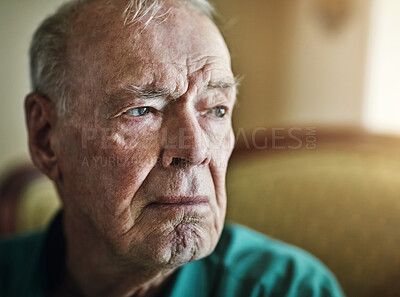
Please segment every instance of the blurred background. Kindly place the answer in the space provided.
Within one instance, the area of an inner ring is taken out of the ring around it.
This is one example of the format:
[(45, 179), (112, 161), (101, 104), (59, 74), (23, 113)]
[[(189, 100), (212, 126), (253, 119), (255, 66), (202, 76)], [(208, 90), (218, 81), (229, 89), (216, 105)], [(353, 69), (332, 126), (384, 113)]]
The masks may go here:
[[(242, 78), (238, 102), (234, 115), (234, 124), (237, 135), (237, 144), (228, 174), (228, 220), (241, 223), (277, 238), (307, 249), (320, 258), (337, 276), (348, 296), (400, 296), (400, 288), (397, 280), (400, 273), (400, 259), (397, 252), (400, 242), (400, 111), (400, 1), (394, 0), (215, 0), (214, 4), (219, 14), (218, 19), (232, 54), (234, 73)], [(29, 92), (28, 49), (31, 36), (41, 20), (64, 1), (58, 0), (1, 0), (0, 5), (0, 28), (1, 32), (0, 67), (0, 175), (9, 183), (3, 183), (0, 201), (0, 225), (4, 233), (25, 230), (44, 223), (58, 206), (52, 199), (54, 192), (43, 180), (33, 188), (25, 184), (39, 175), (16, 165), (28, 162), (23, 106), (24, 96)], [(16, 188), (20, 201), (7, 204), (3, 201), (14, 199)], [(18, 218), (12, 224), (9, 219), (16, 213)]]
[(236, 112), (236, 126), (251, 129), (260, 126), (282, 126), (303, 124), (364, 127), (376, 131), (400, 134), (400, 85), (398, 81), (400, 74), (400, 35), (398, 31), (400, 19), (400, 2), (392, 0), (271, 0), (233, 1), (221, 0), (216, 4), (226, 24), (226, 36), (232, 52), (235, 72), (244, 76), (239, 100), (239, 107)]

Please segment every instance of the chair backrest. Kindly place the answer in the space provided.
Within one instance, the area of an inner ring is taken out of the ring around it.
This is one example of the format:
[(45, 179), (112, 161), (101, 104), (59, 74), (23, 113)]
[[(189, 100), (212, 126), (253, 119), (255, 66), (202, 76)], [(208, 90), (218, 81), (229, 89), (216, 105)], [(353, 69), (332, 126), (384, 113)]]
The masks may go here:
[[(303, 248), (317, 256), (334, 272), (348, 296), (360, 297), (367, 296), (400, 296), (400, 255), (398, 251), (400, 244), (400, 138), (374, 135), (359, 131), (318, 131), (311, 143), (316, 144), (307, 147), (307, 132), (303, 130), (294, 140), (288, 132), (273, 149), (274, 135), (269, 135), (271, 140), (265, 141), (259, 137), (246, 142), (240, 141), (231, 161), (227, 179), (228, 201), (227, 219), (244, 224), (271, 236)], [(268, 147), (260, 149), (260, 143), (269, 143)], [(301, 139), (302, 145), (295, 145)]]
[(48, 222), (60, 206), (58, 196), (52, 182), (46, 177), (36, 168), (30, 164), (24, 164), (15, 167), (8, 171), (3, 175), (0, 187), (0, 237), (3, 237), (25, 232), (44, 227)]

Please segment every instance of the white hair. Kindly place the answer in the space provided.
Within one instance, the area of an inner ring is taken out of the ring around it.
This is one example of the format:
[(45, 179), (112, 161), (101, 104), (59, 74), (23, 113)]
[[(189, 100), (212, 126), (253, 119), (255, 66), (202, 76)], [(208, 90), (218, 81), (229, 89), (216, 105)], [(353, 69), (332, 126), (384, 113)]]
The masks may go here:
[[(84, 5), (98, 0), (72, 0), (63, 5), (52, 15), (45, 19), (36, 31), (31, 42), (30, 53), (30, 70), (32, 91), (40, 94), (52, 100), (56, 106), (59, 112), (63, 112), (67, 109), (68, 99), (72, 97), (73, 90), (68, 81), (66, 56), (68, 41), (71, 34), (75, 16), (82, 9)], [(165, 20), (169, 12), (159, 13), (163, 5), (167, 0), (129, 0), (125, 9), (122, 13), (124, 24), (129, 25), (139, 22), (144, 24), (144, 28), (153, 20)], [(172, 2), (186, 3), (198, 11), (212, 19), (214, 13), (214, 9), (207, 0), (168, 0)]]

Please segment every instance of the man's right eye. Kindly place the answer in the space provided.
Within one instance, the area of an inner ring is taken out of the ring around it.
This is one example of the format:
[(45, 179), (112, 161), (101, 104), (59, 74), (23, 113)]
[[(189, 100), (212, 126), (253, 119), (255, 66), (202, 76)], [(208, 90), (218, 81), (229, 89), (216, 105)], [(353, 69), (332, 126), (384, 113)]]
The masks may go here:
[(132, 116), (137, 117), (144, 116), (153, 111), (151, 107), (136, 107), (138, 108), (134, 108), (130, 109), (123, 113), (124, 114), (129, 115), (127, 116)]

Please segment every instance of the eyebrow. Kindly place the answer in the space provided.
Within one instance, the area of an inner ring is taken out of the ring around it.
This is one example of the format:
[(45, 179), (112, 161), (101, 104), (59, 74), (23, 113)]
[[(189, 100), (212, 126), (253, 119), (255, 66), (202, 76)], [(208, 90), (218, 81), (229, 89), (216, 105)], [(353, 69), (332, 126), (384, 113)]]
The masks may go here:
[(235, 78), (227, 80), (222, 80), (208, 83), (207, 89), (215, 89), (220, 88), (222, 89), (237, 88), (239, 84), (239, 80), (235, 77)]
[(210, 82), (208, 86), (207, 85), (207, 90), (214, 89), (234, 89), (236, 94), (237, 94), (238, 90), (238, 88), (242, 79), (242, 77), (236, 76), (235, 77), (226, 79), (220, 80), (214, 82)]

